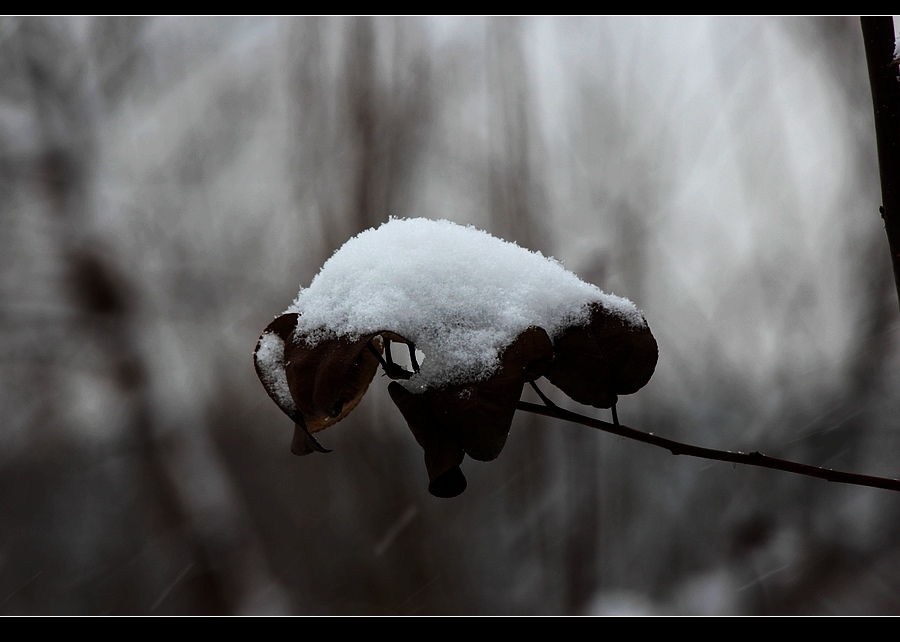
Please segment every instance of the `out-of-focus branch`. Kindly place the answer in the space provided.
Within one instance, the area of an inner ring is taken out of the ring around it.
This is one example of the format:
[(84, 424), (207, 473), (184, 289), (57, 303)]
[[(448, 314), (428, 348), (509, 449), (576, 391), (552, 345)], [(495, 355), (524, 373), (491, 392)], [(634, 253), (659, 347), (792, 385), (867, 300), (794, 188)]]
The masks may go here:
[(586, 426), (667, 449), (675, 455), (684, 455), (707, 459), (768, 468), (823, 479), (829, 481), (896, 491), (900, 491), (900, 480), (837, 471), (770, 457), (757, 452), (745, 453), (718, 450), (691, 445), (647, 433), (619, 424), (615, 424), (574, 413), (555, 405), (542, 405), (520, 401), (517, 405), (517, 409)]
[(861, 22), (874, 110), (877, 147), (882, 195), (881, 211), (888, 239), (898, 297), (900, 302), (900, 78), (898, 74), (898, 65), (893, 61), (895, 37), (893, 18), (889, 17), (862, 17)]
[[(33, 18), (22, 22), (19, 37), (30, 84), (40, 139), (43, 186), (63, 233), (57, 233), (61, 254), (67, 261), (70, 304), (88, 324), (73, 329), (74, 341), (90, 341), (95, 352), (109, 364), (110, 383), (123, 396), (133, 400), (129, 420), (142, 485), (158, 505), (166, 526), (177, 532), (191, 560), (191, 578), (179, 577), (177, 582), (191, 587), (193, 601), (213, 613), (242, 613), (257, 610), (282, 612), (284, 606), (281, 591), (269, 572), (263, 554), (226, 469), (202, 426), (187, 411), (175, 412), (170, 423), (160, 419), (152, 386), (152, 370), (140, 345), (138, 323), (132, 306), (137, 288), (113, 262), (114, 252), (102, 252), (94, 220), (97, 160), (99, 156), (98, 125), (106, 106), (100, 100), (98, 69), (110, 68), (118, 48), (100, 49), (77, 59), (69, 23)], [(106, 41), (105, 32), (121, 25), (115, 21), (99, 21), (93, 32), (95, 43)], [(127, 73), (118, 82), (128, 83)]]

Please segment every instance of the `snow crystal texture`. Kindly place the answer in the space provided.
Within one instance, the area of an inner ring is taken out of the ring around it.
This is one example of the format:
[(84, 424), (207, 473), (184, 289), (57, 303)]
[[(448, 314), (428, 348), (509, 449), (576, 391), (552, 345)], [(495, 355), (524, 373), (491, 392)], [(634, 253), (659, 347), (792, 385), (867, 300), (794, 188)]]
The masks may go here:
[(635, 328), (646, 326), (643, 315), (630, 300), (606, 293), (569, 272), (558, 261), (497, 238), (475, 228), (441, 220), (392, 218), (389, 222), (363, 232), (346, 242), (324, 265), (308, 287), (301, 290), (288, 312), (299, 312), (298, 329), (310, 345), (338, 336), (352, 337), (390, 330), (413, 342), (424, 355), (420, 372), (405, 384), (413, 391), (486, 378), (499, 367), (499, 354), (528, 326), (544, 327), (552, 339), (569, 326), (588, 322), (588, 304), (597, 302)]
[(273, 394), (275, 402), (283, 409), (291, 409), (295, 408), (285, 373), (283, 357), (284, 351), (284, 341), (273, 332), (264, 332), (259, 340), (255, 355), (256, 363), (259, 368), (259, 373), (267, 390)]

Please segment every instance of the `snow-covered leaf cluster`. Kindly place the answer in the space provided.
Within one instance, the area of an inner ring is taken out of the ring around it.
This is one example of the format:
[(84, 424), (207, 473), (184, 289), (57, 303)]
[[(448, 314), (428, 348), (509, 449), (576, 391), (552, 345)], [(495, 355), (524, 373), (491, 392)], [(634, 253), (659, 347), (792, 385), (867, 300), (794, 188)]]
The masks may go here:
[[(324, 450), (312, 435), (344, 418), (360, 401), (380, 364), (394, 381), (388, 389), (425, 453), (432, 494), (455, 496), (466, 487), (459, 466), (466, 453), (479, 461), (496, 459), (504, 445), (524, 384), (544, 376), (577, 402), (605, 408), (614, 405), (619, 394), (631, 394), (646, 384), (656, 367), (657, 345), (642, 314), (632, 302), (585, 283), (555, 260), (494, 237), (473, 227), (425, 219), (393, 219), (352, 238), (327, 261), (309, 287), (301, 290), (293, 305), (263, 331), (254, 354), (257, 373), (270, 396), (297, 425), (292, 449), (297, 455)], [(395, 363), (391, 344), (406, 344), (412, 371)]]

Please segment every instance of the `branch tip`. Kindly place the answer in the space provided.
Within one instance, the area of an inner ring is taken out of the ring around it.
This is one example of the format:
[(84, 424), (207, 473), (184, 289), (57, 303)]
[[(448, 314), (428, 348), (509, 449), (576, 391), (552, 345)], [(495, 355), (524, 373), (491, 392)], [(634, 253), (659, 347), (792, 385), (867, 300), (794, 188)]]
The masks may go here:
[[(749, 453), (725, 451), (701, 447), (676, 441), (634, 429), (619, 423), (614, 404), (613, 409), (613, 423), (591, 418), (553, 405), (541, 405), (519, 401), (516, 409), (582, 425), (666, 449), (674, 455), (685, 455), (710, 460), (720, 461), (766, 468), (822, 479), (828, 481), (900, 492), (900, 480), (858, 474), (817, 467), (767, 456), (757, 451)], [(545, 396), (535, 388), (540, 396)]]

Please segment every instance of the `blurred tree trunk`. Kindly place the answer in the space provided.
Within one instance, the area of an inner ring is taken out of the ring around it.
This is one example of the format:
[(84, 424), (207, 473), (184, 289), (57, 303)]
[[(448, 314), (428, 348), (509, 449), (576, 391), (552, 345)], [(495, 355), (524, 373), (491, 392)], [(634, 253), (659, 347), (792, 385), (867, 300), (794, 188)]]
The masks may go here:
[[(73, 314), (66, 340), (90, 346), (116, 401), (128, 400), (125, 443), (138, 454), (138, 500), (128, 510), (158, 514), (168, 530), (176, 531), (192, 570), (179, 578), (181, 589), (194, 592), (181, 598), (194, 609), (207, 613), (233, 613), (282, 608), (277, 587), (268, 572), (252, 528), (241, 512), (241, 504), (213, 447), (204, 420), (164, 427), (157, 420), (151, 370), (147, 367), (138, 336), (142, 330), (134, 308), (141, 295), (119, 266), (115, 248), (105, 248), (96, 219), (96, 169), (100, 152), (98, 125), (109, 102), (128, 82), (128, 64), (119, 64), (122, 38), (130, 43), (140, 27), (140, 21), (103, 18), (92, 23), (89, 42), (94, 48), (86, 52), (74, 38), (71, 22), (36, 18), (21, 20), (15, 32), (31, 92), (40, 141), (37, 162), (44, 191), (57, 231), (58, 251), (65, 261), (64, 290), (70, 294), (69, 306)], [(80, 363), (58, 364), (61, 378), (77, 374)], [(64, 428), (67, 422), (67, 408), (60, 407), (55, 418)], [(140, 611), (138, 604), (117, 604), (126, 614)], [(108, 604), (86, 605), (88, 611), (103, 611)], [(124, 490), (110, 487), (108, 501), (116, 502), (115, 494)], [(209, 516), (215, 515), (216, 529), (209, 528)], [(211, 485), (218, 489), (214, 494), (203, 490)], [(64, 439), (78, 439), (77, 433), (65, 435)], [(151, 540), (162, 533), (144, 533)]]
[(548, 204), (539, 179), (540, 172), (534, 169), (536, 115), (527, 78), (521, 18), (493, 18), (488, 21), (487, 52), (490, 145), (487, 172), (490, 204), (489, 211), (490, 231), (501, 238), (516, 242), (523, 247), (548, 253), (552, 252), (552, 236), (550, 232)]

